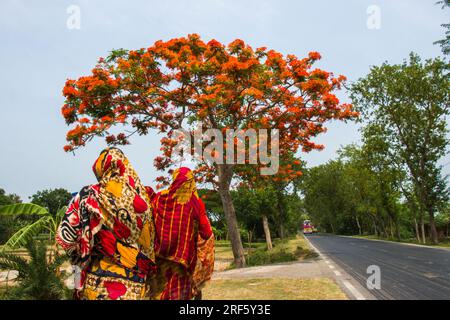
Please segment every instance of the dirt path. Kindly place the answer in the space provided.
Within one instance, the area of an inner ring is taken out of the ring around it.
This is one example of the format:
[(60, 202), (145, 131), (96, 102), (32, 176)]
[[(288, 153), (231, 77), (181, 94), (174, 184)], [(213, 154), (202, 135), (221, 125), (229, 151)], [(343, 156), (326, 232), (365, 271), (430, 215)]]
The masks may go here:
[(322, 258), (318, 257), (304, 261), (300, 260), (295, 262), (274, 264), (222, 271), (215, 271), (211, 280), (204, 289), (204, 299), (227, 300), (239, 299), (250, 300), (256, 299), (269, 300), (344, 300), (352, 298), (341, 286), (337, 280), (335, 275)]
[(287, 263), (283, 263), (270, 265), (251, 267), (240, 269), (234, 269), (226, 271), (218, 271), (213, 274), (213, 279), (226, 279), (249, 278), (291, 278), (295, 279), (304, 278), (311, 278), (326, 277), (333, 278), (334, 275), (321, 258), (317, 258), (304, 261), (298, 261)]

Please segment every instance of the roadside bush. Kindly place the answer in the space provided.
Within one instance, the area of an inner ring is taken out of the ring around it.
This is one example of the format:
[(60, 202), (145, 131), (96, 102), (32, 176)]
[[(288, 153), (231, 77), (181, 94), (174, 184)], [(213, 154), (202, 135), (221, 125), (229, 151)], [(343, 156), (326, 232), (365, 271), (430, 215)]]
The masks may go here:
[(278, 250), (274, 249), (272, 251), (262, 250), (258, 249), (248, 254), (246, 258), (248, 266), (255, 266), (269, 264), (287, 262), (298, 260), (295, 254), (283, 248)]

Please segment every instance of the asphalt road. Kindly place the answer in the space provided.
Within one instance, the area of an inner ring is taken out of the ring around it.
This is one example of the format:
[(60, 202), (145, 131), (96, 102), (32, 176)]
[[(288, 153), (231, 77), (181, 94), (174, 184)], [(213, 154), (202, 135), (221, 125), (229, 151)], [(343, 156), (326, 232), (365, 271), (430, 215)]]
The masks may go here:
[(307, 237), (315, 247), (325, 254), (363, 286), (366, 287), (366, 280), (371, 275), (366, 272), (369, 265), (376, 265), (380, 267), (381, 275), (381, 290), (374, 289), (369, 291), (378, 299), (392, 299), (399, 300), (420, 299), (450, 299), (450, 250), (421, 247), (395, 243), (319, 234), (307, 235)]

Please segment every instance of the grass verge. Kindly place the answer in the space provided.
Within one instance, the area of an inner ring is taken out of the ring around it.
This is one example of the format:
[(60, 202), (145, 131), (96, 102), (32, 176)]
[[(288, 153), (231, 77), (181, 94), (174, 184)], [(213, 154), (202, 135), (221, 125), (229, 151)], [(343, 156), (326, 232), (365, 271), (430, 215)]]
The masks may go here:
[(351, 237), (366, 239), (382, 240), (387, 241), (402, 243), (407, 243), (412, 244), (423, 245), (433, 247), (438, 247), (450, 249), (450, 239), (442, 240), (444, 241), (439, 242), (439, 244), (433, 244), (428, 242), (424, 244), (420, 242), (416, 241), (418, 240), (414, 238), (409, 239), (405, 239), (399, 240), (394, 238), (390, 238), (378, 237), (374, 235), (355, 235)]
[(247, 261), (247, 266), (255, 266), (286, 262), (301, 260), (317, 257), (317, 255), (309, 246), (304, 238), (298, 235), (297, 237), (285, 240), (274, 240), (273, 249), (269, 251), (264, 247), (249, 251), (246, 257)]
[(236, 299), (243, 300), (346, 300), (348, 299), (338, 286), (333, 280), (326, 278), (300, 279), (284, 279), (280, 278), (274, 279), (269, 279), (229, 279), (213, 280), (209, 282), (203, 290), (203, 299), (208, 300), (232, 300)]
[[(266, 247), (266, 243), (252, 243), (252, 245), (244, 245), (245, 249), (247, 266), (256, 266), (301, 260), (304, 260), (317, 257), (316, 252), (309, 247), (309, 245), (302, 235), (287, 239), (275, 239), (273, 243), (273, 249), (269, 252)], [(219, 241), (216, 245), (216, 271), (231, 269), (235, 267), (233, 263), (233, 256), (230, 243), (226, 241)]]

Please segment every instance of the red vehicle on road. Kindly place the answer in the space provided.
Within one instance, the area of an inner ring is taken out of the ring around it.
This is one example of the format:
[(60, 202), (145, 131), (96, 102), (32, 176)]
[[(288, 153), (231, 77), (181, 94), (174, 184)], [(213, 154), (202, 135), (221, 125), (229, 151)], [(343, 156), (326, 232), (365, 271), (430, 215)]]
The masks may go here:
[(304, 220), (303, 225), (303, 234), (312, 234), (314, 231), (314, 226), (312, 224), (310, 220)]

